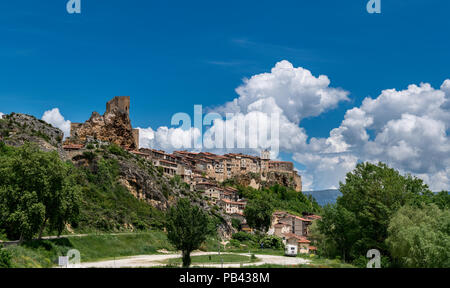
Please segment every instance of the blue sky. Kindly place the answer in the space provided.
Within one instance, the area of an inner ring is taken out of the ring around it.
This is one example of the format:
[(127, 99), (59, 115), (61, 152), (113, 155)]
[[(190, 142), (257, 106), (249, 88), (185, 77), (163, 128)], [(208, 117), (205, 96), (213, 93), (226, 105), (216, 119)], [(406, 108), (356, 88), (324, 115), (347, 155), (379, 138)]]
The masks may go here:
[[(314, 76), (327, 75), (331, 82), (330, 87), (341, 88), (349, 92), (349, 99), (315, 117), (302, 119), (301, 124), (309, 137), (327, 138), (332, 129), (340, 126), (347, 110), (360, 106), (365, 97), (375, 98), (386, 88), (407, 89), (410, 84), (429, 83), (438, 90), (445, 79), (450, 78), (450, 1), (441, 0), (414, 0), (404, 1), (382, 0), (382, 14), (378, 15), (366, 13), (366, 0), (350, 1), (327, 1), (323, 0), (293, 1), (200, 1), (82, 0), (82, 15), (69, 15), (65, 9), (67, 0), (24, 0), (20, 1), (2, 1), (0, 5), (0, 113), (21, 112), (41, 117), (44, 112), (57, 106), (65, 118), (75, 122), (85, 121), (93, 110), (103, 113), (106, 101), (117, 95), (130, 95), (132, 100), (131, 117), (134, 126), (155, 128), (170, 125), (170, 117), (177, 112), (193, 113), (193, 104), (201, 104), (205, 107), (219, 106), (238, 97), (234, 89), (242, 84), (243, 78), (270, 71), (280, 60), (287, 60), (295, 67), (302, 67), (311, 71)], [(373, 139), (377, 132), (367, 129)], [(296, 163), (303, 170), (305, 163)]]

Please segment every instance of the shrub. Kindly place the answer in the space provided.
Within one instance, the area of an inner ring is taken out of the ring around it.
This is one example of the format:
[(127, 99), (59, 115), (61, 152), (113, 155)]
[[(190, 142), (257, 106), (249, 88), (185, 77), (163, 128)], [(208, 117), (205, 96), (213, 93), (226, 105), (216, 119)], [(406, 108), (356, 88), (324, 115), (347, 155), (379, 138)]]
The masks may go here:
[(256, 236), (252, 234), (244, 232), (238, 232), (232, 235), (232, 239), (234, 239), (238, 241), (242, 242), (246, 241), (257, 242)]
[(12, 257), (11, 253), (8, 250), (4, 249), (0, 249), (0, 268), (11, 268), (12, 266), (12, 261), (11, 263)]
[(85, 151), (84, 153), (83, 151), (83, 158), (89, 161), (90, 162), (94, 160), (96, 156), (94, 152), (89, 151)]
[(241, 220), (234, 218), (230, 221), (232, 222), (232, 228), (233, 226), (236, 230), (240, 230), (242, 222), (241, 221)]
[(263, 238), (261, 242), (263, 243), (264, 247), (265, 248), (280, 249), (283, 247), (283, 243), (281, 238), (277, 236), (273, 235), (268, 235)]
[(123, 149), (117, 145), (116, 144), (112, 144), (108, 146), (108, 151), (112, 154), (119, 156), (121, 156), (127, 158), (129, 157), (129, 154)]

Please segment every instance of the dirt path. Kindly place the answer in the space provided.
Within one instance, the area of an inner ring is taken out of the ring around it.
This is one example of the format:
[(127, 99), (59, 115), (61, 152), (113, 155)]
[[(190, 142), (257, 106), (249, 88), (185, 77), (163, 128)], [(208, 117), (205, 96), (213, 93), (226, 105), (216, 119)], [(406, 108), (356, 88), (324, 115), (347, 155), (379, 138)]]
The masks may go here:
[[(181, 254), (167, 254), (165, 255), (147, 255), (135, 256), (113, 260), (81, 263), (81, 268), (121, 268), (146, 267), (165, 266), (161, 262), (169, 259), (181, 257)], [(292, 265), (307, 264), (311, 261), (301, 258), (270, 255), (260, 255), (256, 254), (255, 256), (261, 261), (250, 263), (243, 263), (245, 264), (238, 263), (220, 264), (200, 264), (194, 266), (221, 268), (219, 267), (228, 268), (238, 268), (244, 266), (257, 266), (265, 264)], [(217, 252), (196, 252), (191, 254), (193, 256), (210, 255), (217, 254)], [(237, 255), (250, 256), (249, 254), (225, 253), (228, 254), (233, 254)]]

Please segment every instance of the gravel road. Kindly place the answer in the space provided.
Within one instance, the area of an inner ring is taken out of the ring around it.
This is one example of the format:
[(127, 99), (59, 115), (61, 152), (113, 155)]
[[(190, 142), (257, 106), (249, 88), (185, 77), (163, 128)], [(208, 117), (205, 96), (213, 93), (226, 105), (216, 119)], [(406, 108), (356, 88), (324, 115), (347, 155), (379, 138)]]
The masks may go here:
[[(160, 262), (173, 258), (177, 258), (181, 257), (181, 254), (167, 254), (163, 255), (147, 255), (135, 256), (105, 261), (81, 263), (81, 268), (121, 268), (146, 267), (165, 266)], [(292, 265), (307, 264), (311, 261), (301, 258), (270, 255), (263, 255), (255, 254), (259, 261), (251, 263), (246, 263), (242, 264), (238, 263), (220, 264), (206, 264), (194, 265), (196, 266), (216, 268), (224, 267), (225, 268), (238, 268), (244, 266), (257, 266), (265, 264)], [(210, 255), (217, 254), (217, 252), (195, 252), (190, 255), (193, 256)], [(232, 254), (250, 256), (249, 254), (225, 253), (228, 254)]]

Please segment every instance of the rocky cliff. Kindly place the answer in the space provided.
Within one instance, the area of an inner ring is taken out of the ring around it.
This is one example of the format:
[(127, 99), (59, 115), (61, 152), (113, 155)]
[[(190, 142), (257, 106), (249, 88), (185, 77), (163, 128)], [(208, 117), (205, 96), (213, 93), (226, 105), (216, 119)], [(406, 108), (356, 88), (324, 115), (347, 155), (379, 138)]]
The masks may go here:
[(67, 139), (66, 143), (83, 144), (91, 137), (98, 140), (113, 143), (130, 150), (134, 150), (139, 148), (134, 137), (129, 115), (117, 108), (113, 108), (102, 115), (94, 111), (89, 119), (85, 123), (72, 125), (71, 129), (72, 129), (70, 138)]
[(29, 115), (16, 113), (12, 113), (8, 115), (4, 115), (2, 119), (0, 119), (0, 141), (2, 141), (8, 145), (17, 147), (22, 145), (26, 142), (36, 143), (42, 151), (57, 151), (61, 154), (63, 153), (62, 146), (63, 133), (61, 130), (54, 127), (44, 121)]
[(297, 175), (294, 175), (291, 173), (273, 172), (269, 172), (262, 176), (256, 173), (249, 173), (236, 176), (231, 180), (239, 185), (244, 186), (249, 186), (256, 189), (268, 188), (276, 184), (291, 188), (298, 192), (302, 191), (301, 177)]

